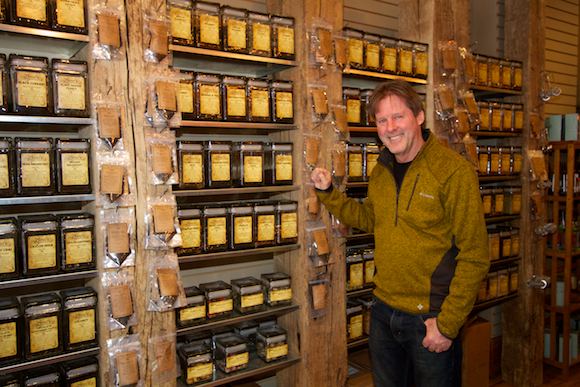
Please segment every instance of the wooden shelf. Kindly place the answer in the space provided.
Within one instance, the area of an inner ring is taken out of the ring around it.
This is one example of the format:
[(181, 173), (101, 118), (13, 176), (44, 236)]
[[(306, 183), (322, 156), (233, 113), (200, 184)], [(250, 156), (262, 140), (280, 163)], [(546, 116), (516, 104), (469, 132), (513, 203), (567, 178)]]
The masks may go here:
[(292, 244), (288, 245), (284, 245), (243, 250), (228, 251), (195, 255), (183, 256), (179, 257), (179, 263), (181, 264), (217, 260), (224, 260), (239, 257), (244, 257), (285, 252), (296, 250), (301, 248), (301, 246), (297, 244)]
[(374, 127), (350, 127), (348, 128), (349, 132), (354, 133), (366, 133), (377, 134), (377, 130), (376, 126), (372, 126)]
[(518, 297), (518, 293), (514, 293), (506, 296), (501, 297), (483, 302), (481, 303), (475, 304), (472, 310), (472, 313), (487, 309), (494, 306), (498, 305)]
[(486, 223), (489, 224), (494, 223), (498, 223), (506, 221), (516, 220), (520, 219), (520, 215), (505, 215), (507, 216), (490, 217), (485, 219)]
[(517, 257), (511, 257), (509, 258), (492, 261), (490, 262), (491, 266), (490, 265), (490, 270), (496, 270), (496, 267), (499, 266), (512, 263), (521, 260), (521, 257), (519, 256)]
[(300, 190), (300, 185), (280, 185), (278, 186), (245, 187), (239, 188), (204, 189), (196, 190), (180, 190), (176, 188), (172, 192), (177, 198), (194, 197), (205, 197), (226, 196), (233, 197), (241, 195), (264, 193), (280, 193)]
[(346, 69), (342, 72), (344, 76), (356, 76), (368, 78), (374, 78), (378, 80), (387, 80), (398, 79), (406, 81), (412, 83), (426, 85), (428, 80), (424, 79), (405, 76), (401, 76), (392, 74), (381, 73), (372, 71), (368, 71), (355, 69)]
[(85, 357), (90, 356), (95, 356), (99, 354), (99, 347), (90, 348), (81, 350), (57, 355), (45, 358), (29, 361), (20, 362), (15, 364), (5, 366), (0, 368), (0, 373), (5, 374), (11, 372), (15, 372), (24, 371), (29, 369), (51, 364), (58, 363), (71, 360)]
[(98, 276), (98, 270), (87, 270), (85, 271), (81, 271), (59, 274), (26, 278), (4, 281), (0, 282), (0, 290), (31, 286), (36, 286), (46, 284), (57, 283), (89, 278), (94, 278)]
[(483, 131), (469, 131), (470, 136), (481, 137), (490, 137), (494, 138), (513, 137), (521, 137), (523, 133), (505, 132)]
[(81, 195), (65, 195), (43, 196), (18, 197), (0, 198), (0, 206), (21, 205), (39, 204), (56, 203), (78, 202), (93, 201), (95, 200), (95, 194), (83, 194)]
[(497, 98), (516, 95), (522, 95), (522, 91), (483, 86), (475, 85), (469, 85), (469, 87), (474, 93), (477, 98)]
[(89, 42), (89, 35), (78, 34), (54, 31), (47, 29), (43, 29), (19, 26), (7, 24), (0, 24), (0, 48), (7, 52), (28, 55), (32, 52), (42, 53), (46, 56), (69, 59), (73, 56), (84, 46)]
[(365, 295), (372, 294), (375, 288), (374, 285), (373, 287), (365, 288), (358, 290), (351, 291), (347, 291), (347, 295), (346, 293), (347, 298), (357, 297)]
[(293, 130), (297, 130), (299, 126), (291, 124), (269, 123), (236, 122), (209, 121), (199, 121), (183, 120), (180, 127), (176, 132), (179, 137), (179, 133), (191, 132), (187, 130), (192, 128), (191, 133), (200, 134), (214, 134), (212, 133), (225, 134), (239, 133), (248, 134), (267, 134), (271, 132)]
[(369, 338), (368, 336), (363, 334), (363, 338), (349, 342), (347, 342), (347, 349), (349, 349), (360, 346), (365, 345), (367, 345), (369, 342)]
[(8, 124), (0, 126), (2, 131), (13, 131), (22, 132), (20, 131), (33, 132), (60, 131), (77, 131), (81, 128), (93, 124), (92, 118), (70, 117), (34, 116), (13, 115), (7, 114), (0, 114), (0, 124)]
[(502, 175), (494, 176), (480, 175), (482, 176), (478, 176), (480, 182), (491, 182), (510, 181), (518, 180), (520, 179), (520, 175)]

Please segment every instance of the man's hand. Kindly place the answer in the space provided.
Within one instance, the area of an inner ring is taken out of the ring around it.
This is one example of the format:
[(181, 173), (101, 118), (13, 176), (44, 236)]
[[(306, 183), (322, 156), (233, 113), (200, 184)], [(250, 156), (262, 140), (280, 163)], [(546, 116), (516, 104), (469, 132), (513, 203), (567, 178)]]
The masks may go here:
[(329, 188), (331, 184), (331, 174), (328, 170), (321, 168), (315, 168), (311, 174), (311, 178), (316, 188), (323, 191)]
[(448, 350), (453, 342), (454, 341), (442, 335), (438, 328), (436, 318), (430, 318), (425, 321), (426, 329), (426, 335), (422, 343), (425, 348), (432, 352), (440, 353)]

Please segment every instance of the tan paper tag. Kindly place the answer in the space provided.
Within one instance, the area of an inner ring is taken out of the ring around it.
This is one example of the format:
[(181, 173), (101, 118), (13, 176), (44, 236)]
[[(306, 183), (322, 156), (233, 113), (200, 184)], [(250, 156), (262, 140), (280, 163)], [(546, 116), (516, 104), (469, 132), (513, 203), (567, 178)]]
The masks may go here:
[(273, 241), (275, 238), (275, 215), (262, 215), (258, 217), (257, 221), (258, 229), (258, 234), (257, 238), (259, 242), (269, 241)]
[(131, 316), (133, 313), (133, 307), (131, 293), (129, 284), (121, 284), (123, 285), (113, 286), (109, 288), (111, 306), (113, 318), (117, 319), (119, 318)]
[(328, 242), (326, 235), (325, 230), (317, 230), (312, 232), (312, 237), (313, 237), (316, 244), (318, 255), (324, 255), (329, 253), (329, 249)]
[(263, 163), (262, 156), (244, 156), (244, 181), (247, 183), (261, 183), (263, 180), (263, 169), (262, 165)]
[(43, 153), (23, 153), (21, 156), (21, 167), (22, 187), (49, 187), (51, 182), (50, 163), (50, 158), (49, 154)]
[(116, 254), (124, 254), (130, 252), (129, 235), (127, 231), (128, 227), (128, 223), (108, 223), (107, 226), (107, 239), (108, 249), (109, 253)]
[(251, 243), (253, 240), (253, 225), (251, 216), (239, 216), (234, 218), (234, 243), (237, 244)]
[(139, 381), (139, 376), (138, 359), (137, 355), (135, 351), (129, 351), (127, 352), (123, 352), (116, 355), (116, 362), (119, 381), (117, 385), (121, 386), (136, 385)]
[(199, 16), (200, 20), (200, 42), (209, 44), (220, 45), (220, 38), (219, 17), (206, 14), (202, 14)]
[(450, 110), (454, 108), (454, 104), (452, 92), (448, 90), (439, 90), (439, 98), (441, 102), (441, 106), (443, 110)]
[(119, 26), (119, 20), (117, 16), (105, 14), (102, 13), (97, 15), (98, 31), (99, 39), (99, 43), (106, 45), (117, 47), (121, 46)]
[(532, 160), (533, 169), (536, 175), (542, 178), (546, 175), (547, 175), (545, 168), (545, 164), (544, 159), (543, 157), (533, 157)]
[(157, 374), (165, 373), (171, 370), (175, 367), (175, 362), (173, 353), (172, 349), (172, 345), (171, 341), (167, 340), (161, 340), (154, 343), (154, 351), (157, 364)]
[(343, 39), (338, 39), (334, 41), (335, 49), (335, 59), (338, 64), (346, 64), (347, 62), (347, 58), (346, 41), (342, 40)]
[(53, 268), (57, 266), (56, 263), (56, 234), (49, 234), (47, 235), (32, 235), (27, 238), (28, 258), (27, 256), (28, 264), (28, 268), (34, 270), (34, 269)]
[(332, 56), (332, 39), (330, 31), (326, 29), (321, 28), (317, 28), (317, 34), (319, 39), (320, 45), (320, 51), (323, 56)]
[(423, 53), (417, 53), (417, 60), (416, 71), (417, 75), (427, 76), (428, 74), (428, 55)]
[(349, 39), (349, 58), (351, 63), (361, 64), (362, 66), (363, 62), (363, 42), (362, 40), (354, 39)]
[(252, 117), (262, 117), (262, 118), (270, 116), (269, 103), (269, 95), (268, 91), (260, 90), (253, 90), (251, 93), (251, 113)]
[(361, 110), (360, 101), (358, 100), (349, 99), (348, 101), (347, 99), (347, 119), (349, 123), (360, 124), (361, 120)]
[(306, 144), (305, 149), (306, 147), (305, 163), (308, 164), (317, 164), (318, 162), (319, 148), (319, 141), (314, 139), (307, 139), (309, 138), (305, 139)]
[(397, 58), (396, 49), (392, 48), (385, 47), (384, 51), (383, 60), (383, 69), (384, 69), (391, 72), (396, 72), (396, 67), (397, 63), (396, 58)]
[(57, 316), (51, 316), (51, 317), (32, 319), (29, 323), (29, 327), (30, 353), (36, 353), (58, 348), (59, 344), (59, 321)]
[(65, 264), (70, 265), (68, 264), (90, 263), (93, 259), (92, 252), (93, 248), (92, 237), (92, 231), (81, 231), (77, 232), (67, 232), (65, 235)]
[(196, 183), (203, 183), (203, 164), (202, 155), (192, 154), (194, 155), (182, 155), (182, 167), (183, 183), (189, 184)]
[(281, 239), (296, 238), (297, 236), (297, 213), (286, 213), (281, 215)]
[(463, 99), (466, 103), (466, 106), (468, 110), (469, 114), (473, 115), (477, 115), (480, 113), (479, 112), (476, 100), (470, 96)]
[(326, 285), (324, 284), (320, 284), (312, 287), (313, 307), (313, 309), (317, 310), (322, 309), (326, 307)]
[(0, 358), (5, 358), (15, 356), (18, 352), (18, 335), (16, 326), (16, 322), (8, 322), (10, 323), (0, 324)]
[(160, 291), (160, 295), (164, 297), (167, 296), (178, 296), (178, 287), (176, 275), (174, 270), (170, 268), (158, 268), (157, 272), (159, 283)]
[(83, 186), (89, 184), (89, 176), (88, 153), (61, 153), (62, 186)]
[(195, 248), (201, 246), (201, 219), (191, 219), (185, 220), (185, 219), (180, 221), (180, 227), (182, 234), (183, 248)]
[(213, 115), (211, 116), (219, 115), (221, 107), (220, 100), (220, 91), (219, 86), (213, 86), (201, 85), (199, 88), (200, 109), (200, 113), (204, 115)]
[(292, 155), (276, 155), (275, 160), (275, 181), (290, 181), (293, 179), (292, 162)]
[(175, 84), (170, 82), (157, 81), (156, 84), (158, 100), (158, 105), (159, 109), (173, 111), (177, 111), (177, 100)]
[(339, 177), (343, 177), (346, 173), (346, 169), (345, 154), (336, 152), (332, 154), (334, 176)]
[(313, 99), (315, 113), (321, 115), (326, 114), (328, 113), (328, 109), (325, 91), (324, 90), (316, 89), (312, 89), (311, 91)]
[(316, 190), (315, 188), (311, 188), (309, 192), (308, 205), (308, 209), (311, 214), (318, 214), (320, 210), (320, 204), (319, 199), (317, 195)]
[(231, 175), (230, 174), (231, 169), (230, 166), (230, 154), (211, 154), (211, 177), (212, 181), (225, 181), (230, 180)]
[(228, 116), (235, 117), (242, 117), (246, 116), (246, 91), (242, 88), (226, 87), (227, 107), (227, 112)]
[(207, 218), (207, 244), (210, 246), (215, 246), (222, 245), (226, 243), (227, 239), (226, 218), (225, 217)]
[(100, 194), (108, 194), (121, 195), (123, 192), (124, 165), (111, 165), (105, 164), (101, 166), (100, 183)]
[(99, 133), (100, 138), (109, 138), (116, 139), (121, 137), (120, 124), (119, 114), (117, 109), (108, 107), (100, 106), (97, 110)]
[(456, 68), (454, 51), (450, 49), (444, 49), (441, 51), (443, 63), (443, 67), (448, 70), (455, 70)]
[(349, 159), (349, 177), (361, 177), (362, 175), (362, 154), (360, 153), (350, 153), (349, 151), (348, 161)]
[(339, 132), (343, 133), (347, 132), (348, 128), (348, 124), (346, 115), (343, 109), (332, 109), (334, 114), (336, 125)]
[(163, 23), (159, 23), (151, 22), (150, 24), (151, 36), (150, 49), (155, 53), (163, 55), (168, 55), (168, 30), (167, 25)]
[(367, 44), (366, 51), (366, 65), (369, 67), (378, 69), (379, 68), (380, 58), (380, 50), (379, 45), (373, 44)]
[(156, 234), (157, 233), (174, 232), (175, 230), (172, 208), (170, 205), (153, 205), (154, 229)]
[(152, 162), (153, 172), (156, 174), (170, 174), (173, 172), (171, 152), (171, 147), (164, 145), (152, 145)]
[(15, 240), (14, 238), (13, 238), (8, 238), (4, 239), (0, 239), (0, 274), (10, 273), (14, 273), (16, 270)]

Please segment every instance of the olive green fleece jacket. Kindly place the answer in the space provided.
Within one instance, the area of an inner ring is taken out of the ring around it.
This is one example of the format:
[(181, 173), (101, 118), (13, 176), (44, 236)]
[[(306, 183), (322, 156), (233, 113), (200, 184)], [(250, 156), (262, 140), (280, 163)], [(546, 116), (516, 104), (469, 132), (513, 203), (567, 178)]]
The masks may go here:
[(393, 167), (394, 156), (385, 148), (381, 153), (378, 163), (372, 172), (368, 187), (368, 198), (361, 204), (345, 196), (336, 188), (318, 192), (318, 196), (327, 209), (344, 223), (370, 233), (374, 233), (376, 274), (374, 280), (376, 287), (374, 294), (381, 300), (393, 308), (409, 313), (436, 313), (439, 330), (445, 336), (453, 340), (457, 336), (473, 306), (482, 280), (487, 274), (489, 269), (488, 239), (479, 190), (478, 178), (472, 165), (457, 153), (442, 146), (428, 130), (423, 130), (423, 137), (427, 141), (410, 165), (399, 189), (394, 178)]

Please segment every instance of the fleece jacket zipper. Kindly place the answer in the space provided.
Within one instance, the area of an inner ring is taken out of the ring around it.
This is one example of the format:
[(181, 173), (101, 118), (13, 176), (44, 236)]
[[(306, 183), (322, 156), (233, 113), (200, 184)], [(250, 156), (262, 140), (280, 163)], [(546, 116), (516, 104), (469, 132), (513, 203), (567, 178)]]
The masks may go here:
[[(396, 180), (394, 176), (394, 172), (392, 168), (388, 168), (391, 173), (392, 174), (395, 181), (396, 187), (397, 196), (396, 199), (396, 210), (395, 227), (397, 227), (398, 222), (398, 218), (399, 198), (400, 190), (405, 179), (405, 177), (404, 176), (400, 187)], [(421, 174), (417, 174), (410, 198), (408, 203), (407, 210), (408, 211), (418, 182), (419, 176)]]

